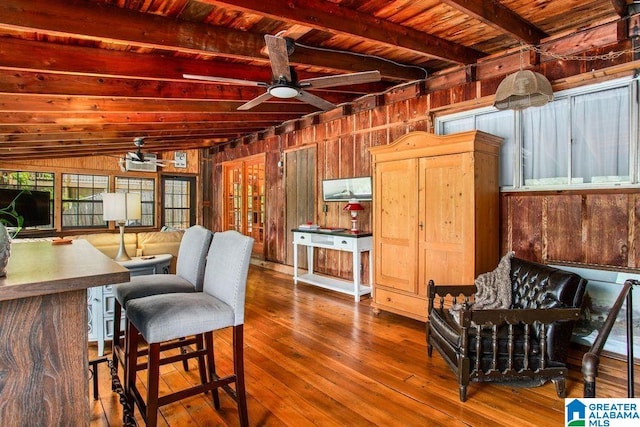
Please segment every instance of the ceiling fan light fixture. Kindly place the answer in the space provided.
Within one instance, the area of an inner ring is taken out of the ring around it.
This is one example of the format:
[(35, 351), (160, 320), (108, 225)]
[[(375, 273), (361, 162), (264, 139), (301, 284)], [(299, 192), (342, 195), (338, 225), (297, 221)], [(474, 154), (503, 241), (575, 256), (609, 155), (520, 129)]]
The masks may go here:
[(271, 96), (278, 98), (293, 98), (299, 95), (300, 92), (298, 88), (286, 85), (277, 85), (269, 88), (268, 91)]
[(535, 106), (541, 106), (553, 100), (553, 92), (550, 81), (542, 74), (528, 70), (521, 70), (517, 72), (507, 76), (500, 84), (497, 89), (495, 97), (494, 106), (499, 110), (520, 110)]

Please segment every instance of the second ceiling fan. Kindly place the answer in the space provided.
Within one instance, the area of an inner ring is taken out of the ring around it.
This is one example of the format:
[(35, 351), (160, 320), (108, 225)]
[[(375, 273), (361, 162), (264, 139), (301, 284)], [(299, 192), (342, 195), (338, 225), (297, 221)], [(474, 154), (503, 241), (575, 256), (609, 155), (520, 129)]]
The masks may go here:
[(381, 80), (380, 71), (370, 71), (305, 79), (298, 81), (294, 70), (290, 65), (288, 57), (292, 50), (293, 44), (285, 38), (266, 34), (265, 39), (272, 70), (272, 83), (258, 82), (239, 79), (188, 74), (183, 74), (184, 78), (189, 79), (238, 84), (250, 86), (259, 86), (267, 88), (266, 92), (240, 106), (237, 110), (248, 110), (271, 98), (295, 98), (301, 101), (312, 105), (322, 110), (329, 110), (337, 107), (332, 103), (305, 90), (306, 89), (316, 89), (373, 82)]

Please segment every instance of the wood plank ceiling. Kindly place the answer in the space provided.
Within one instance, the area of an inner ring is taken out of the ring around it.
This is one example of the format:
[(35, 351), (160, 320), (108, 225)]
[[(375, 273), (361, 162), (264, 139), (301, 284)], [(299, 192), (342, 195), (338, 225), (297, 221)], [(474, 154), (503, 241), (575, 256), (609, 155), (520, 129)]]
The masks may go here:
[(319, 110), (296, 100), (272, 99), (248, 111), (237, 111), (237, 107), (266, 91), (263, 87), (183, 79), (183, 73), (266, 82), (272, 79), (269, 60), (264, 51), (264, 34), (281, 34), (295, 41), (295, 48), (289, 59), (300, 79), (378, 69), (383, 77), (380, 82), (310, 91), (335, 104), (347, 103), (367, 94), (381, 92), (393, 86), (473, 64), (484, 57), (516, 48), (522, 43), (537, 45), (545, 38), (620, 19), (625, 13), (625, 0), (299, 0), (277, 1), (253, 0), (1, 0), (0, 5), (0, 156), (5, 160), (57, 158), (81, 155), (118, 154), (133, 150), (133, 137), (146, 137), (145, 149), (153, 152), (208, 147), (259, 132)]

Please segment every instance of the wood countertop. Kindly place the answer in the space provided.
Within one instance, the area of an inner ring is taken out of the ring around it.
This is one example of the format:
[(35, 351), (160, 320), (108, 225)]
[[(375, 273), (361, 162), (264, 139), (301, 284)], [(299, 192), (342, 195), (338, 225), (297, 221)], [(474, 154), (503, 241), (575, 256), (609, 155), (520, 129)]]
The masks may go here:
[(116, 283), (126, 282), (130, 280), (130, 275), (128, 270), (109, 258), (85, 240), (77, 239), (70, 244), (60, 245), (54, 245), (49, 241), (26, 241), (14, 240), (11, 247), (11, 255), (7, 268), (7, 276), (0, 279), (0, 301), (4, 301), (52, 294)]

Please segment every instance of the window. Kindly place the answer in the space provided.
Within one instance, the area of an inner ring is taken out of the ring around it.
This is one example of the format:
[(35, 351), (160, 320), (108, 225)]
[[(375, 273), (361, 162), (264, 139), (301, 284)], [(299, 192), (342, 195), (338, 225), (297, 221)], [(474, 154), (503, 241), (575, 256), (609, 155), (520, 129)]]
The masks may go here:
[(102, 199), (102, 193), (108, 192), (108, 176), (96, 175), (62, 174), (62, 228), (75, 228), (79, 227), (88, 228), (107, 228), (107, 223), (103, 220)]
[(636, 158), (638, 151), (638, 117), (637, 80), (623, 79), (592, 86), (556, 93), (554, 101), (540, 107), (516, 111), (498, 111), (492, 107), (437, 118), (436, 127), (439, 135), (476, 129), (500, 136), (504, 139), (500, 156), (500, 185), (504, 188), (581, 188), (639, 184)]
[(173, 176), (163, 176), (163, 211), (162, 225), (174, 228), (185, 229), (195, 224), (195, 177)]
[(147, 226), (151, 227), (155, 225), (155, 179), (145, 178), (115, 177), (115, 192), (133, 193), (140, 194), (141, 202), (141, 220), (136, 220), (128, 221), (127, 226)]
[(50, 224), (35, 227), (38, 228), (53, 228), (54, 200), (54, 173), (48, 172), (34, 172), (7, 170), (2, 170), (0, 173), (0, 188), (17, 189), (22, 189), (42, 191), (46, 191), (50, 193)]

